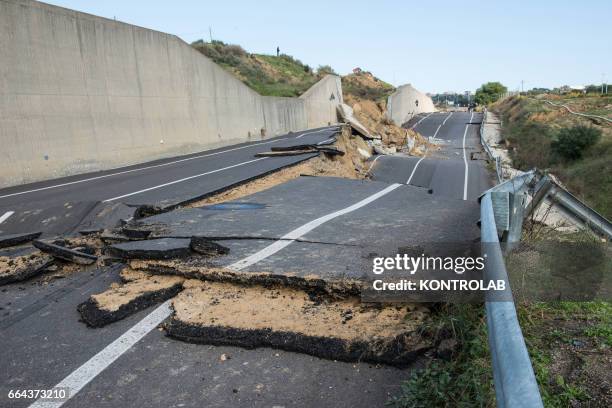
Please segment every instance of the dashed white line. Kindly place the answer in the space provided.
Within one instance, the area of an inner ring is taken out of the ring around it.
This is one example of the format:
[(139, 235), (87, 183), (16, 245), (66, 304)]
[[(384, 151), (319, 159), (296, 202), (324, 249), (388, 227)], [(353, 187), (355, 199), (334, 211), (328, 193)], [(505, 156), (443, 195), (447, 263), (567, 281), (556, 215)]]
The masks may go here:
[(417, 168), (421, 162), (425, 158), (425, 154), (421, 159), (418, 160), (413, 169), (406, 183), (406, 184), (410, 184), (411, 181), (415, 173)]
[[(170, 300), (167, 300), (148, 315), (118, 338), (103, 349), (57, 384), (55, 388), (67, 388), (67, 399), (72, 398), (76, 394), (87, 384), (140, 340), (167, 318), (171, 315)], [(67, 400), (60, 400), (52, 401), (39, 399), (30, 405), (30, 408), (57, 408), (62, 406)]]
[[(48, 186), (0, 196), (0, 199), (15, 196), (41, 191), (91, 181), (102, 179), (119, 175), (156, 168), (167, 166), (178, 163), (214, 156), (255, 146), (268, 144), (276, 142), (290, 139), (290, 137), (285, 137), (262, 142), (254, 143), (243, 146), (222, 150), (222, 151), (195, 156), (177, 160), (165, 163), (132, 169), (94, 177)], [(297, 136), (296, 138), (300, 138), (308, 134), (330, 130), (330, 128), (326, 128), (317, 131), (304, 133)]]
[(378, 155), (372, 162), (368, 169), (366, 173), (366, 175), (369, 174), (377, 160), (384, 155)]
[(469, 171), (468, 163), (466, 155), (466, 137), (469, 126), (471, 124), (473, 117), (473, 112), (472, 112), (469, 123), (467, 124), (466, 125), (464, 132), (462, 145), (463, 151), (463, 156), (465, 168), (464, 177), (464, 183), (463, 200), (467, 200), (468, 181)]
[(11, 216), (14, 214), (14, 211), (7, 211), (1, 216), (0, 217), (0, 224), (1, 224), (5, 221)]
[(448, 119), (452, 114), (454, 112), (450, 112), (450, 113), (444, 120), (437, 128), (433, 136), (431, 137), (434, 139), (436, 139), (436, 137), (441, 127), (445, 124)]
[(328, 128), (324, 128), (326, 129), (321, 129), (319, 130), (306, 132), (301, 134), (296, 137), (296, 139), (298, 139), (302, 137), (310, 134), (314, 134), (331, 130)]
[(144, 189), (115, 197), (104, 200), (103, 202), (108, 202), (127, 197), (142, 193), (186, 181), (192, 179), (215, 173), (237, 167), (255, 162), (269, 158), (267, 157), (260, 158), (240, 163), (222, 168), (199, 174), (187, 177), (166, 183)]
[[(121, 336), (103, 349), (57, 384), (54, 388), (67, 388), (68, 399), (74, 397), (79, 391), (140, 340), (167, 318), (171, 315), (170, 300), (167, 300)], [(265, 248), (231, 265), (230, 269), (239, 270), (258, 262), (279, 251), (310, 231), (328, 221), (358, 209), (372, 202), (398, 188), (402, 184), (392, 184), (384, 189), (350, 206), (319, 218), (305, 224), (290, 232), (277, 241)], [(48, 401), (39, 399), (29, 406), (32, 408), (60, 408), (67, 400)]]
[(411, 125), (411, 129), (413, 129), (418, 125), (424, 120), (426, 119), (434, 113), (432, 112), (426, 115), (426, 116), (422, 118), (412, 126)]
[(447, 117), (445, 119), (442, 124), (443, 125), (445, 124), (448, 119), (452, 116), (453, 112), (451, 111)]

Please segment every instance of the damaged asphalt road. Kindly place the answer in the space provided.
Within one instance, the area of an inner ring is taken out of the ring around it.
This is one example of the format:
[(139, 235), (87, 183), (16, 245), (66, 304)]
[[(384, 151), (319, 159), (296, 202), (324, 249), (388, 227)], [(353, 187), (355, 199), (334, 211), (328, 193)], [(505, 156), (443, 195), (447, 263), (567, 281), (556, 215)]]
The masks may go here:
[[(160, 284), (161, 298), (149, 297), (145, 306), (134, 303), (122, 309), (109, 308), (106, 315), (97, 314), (89, 299), (108, 290), (110, 284), (126, 283), (120, 273), (122, 263), (104, 267), (89, 266), (84, 271), (49, 280), (43, 276), (1, 287), (0, 323), (3, 371), (0, 375), (0, 383), (10, 388), (50, 388), (66, 379), (77, 378), (76, 394), (63, 407), (102, 406), (285, 406), (381, 406), (412, 373), (411, 367), (402, 370), (386, 365), (332, 361), (334, 357), (351, 360), (368, 351), (367, 344), (356, 341), (347, 349), (343, 342), (329, 341), (339, 353), (298, 349), (312, 343), (317, 333), (301, 338), (293, 333), (269, 335), (258, 329), (248, 343), (204, 341), (208, 346), (173, 340), (155, 327), (164, 319), (176, 336), (242, 336), (244, 332), (224, 333), (181, 327), (171, 316), (166, 303), (143, 310), (181, 291), (183, 278)], [(421, 248), (425, 242), (443, 241), (448, 242), (472, 241), (480, 235), (476, 225), (479, 215), (477, 200), (432, 194), (424, 187), (394, 184), (395, 180), (366, 181), (326, 177), (301, 177), (228, 203), (175, 210), (129, 222), (113, 232), (120, 241), (106, 243), (112, 256), (134, 264), (174, 262), (179, 265), (204, 260), (206, 268), (217, 268), (248, 276), (286, 276), (289, 282), (307, 281), (362, 280), (362, 266), (377, 251), (404, 247)], [(269, 348), (245, 349), (234, 345), (279, 346), (299, 353)], [(308, 308), (326, 304), (307, 292)], [(350, 309), (343, 311), (341, 324), (354, 322)], [(126, 350), (115, 351), (118, 338), (128, 339)], [(398, 166), (396, 178), (407, 178), (404, 167)], [(131, 208), (120, 203), (106, 214)], [(418, 360), (414, 349), (405, 350), (411, 361)], [(89, 362), (95, 355), (113, 355), (117, 356)], [(10, 406), (28, 406), (28, 400), (15, 401)], [(388, 361), (375, 355), (370, 361)], [(287, 342), (298, 344), (297, 348), (286, 347)], [(90, 211), (84, 211), (83, 219), (90, 218)], [(86, 320), (95, 330), (78, 320)], [(129, 237), (135, 241), (118, 242)], [(95, 222), (87, 227), (96, 230)], [(112, 286), (119, 292), (123, 286)]]
[[(125, 205), (120, 215), (128, 218), (134, 214), (135, 207), (144, 206), (163, 211), (247, 181), (315, 156), (317, 154), (279, 157), (255, 157), (256, 153), (268, 151), (272, 147), (314, 144), (328, 140), (339, 130), (336, 126), (288, 134), (262, 141), (232, 146), (190, 155), (156, 161), (114, 170), (80, 175), (0, 189), (0, 235), (4, 235), (41, 230), (49, 236), (72, 232), (86, 217), (93, 218), (114, 206)], [(93, 222), (91, 227), (108, 227), (102, 222)], [(114, 217), (115, 222), (120, 218)]]
[(479, 139), (479, 125), (482, 120), (482, 114), (478, 113), (456, 112), (439, 112), (428, 116), (422, 120), (416, 118), (404, 126), (408, 128), (414, 126), (415, 130), (434, 141), (435, 147), (429, 149), (424, 158), (418, 157), (384, 156), (379, 159), (371, 172), (373, 180), (402, 183), (420, 187), (431, 190), (433, 194), (452, 198), (468, 200), (476, 200), (481, 193), (492, 186), (491, 176), (486, 167), (486, 162)]

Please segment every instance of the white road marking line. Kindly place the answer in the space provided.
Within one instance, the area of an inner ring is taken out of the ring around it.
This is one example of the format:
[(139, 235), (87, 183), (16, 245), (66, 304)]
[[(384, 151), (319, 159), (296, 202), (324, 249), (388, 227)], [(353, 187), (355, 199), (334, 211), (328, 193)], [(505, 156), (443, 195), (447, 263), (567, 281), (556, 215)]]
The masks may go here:
[(472, 111), (470, 118), (470, 123), (466, 124), (465, 130), (464, 131), (462, 147), (463, 149), (463, 157), (465, 166), (464, 187), (463, 196), (463, 200), (467, 200), (468, 180), (469, 172), (468, 168), (468, 163), (466, 155), (466, 137), (469, 125), (471, 124), (473, 117), (473, 113)]
[(432, 138), (433, 139), (435, 140), (438, 133), (441, 127), (445, 124), (448, 119), (452, 114), (454, 112), (450, 112), (450, 113), (445, 119), (437, 128)]
[[(174, 164), (202, 158), (209, 157), (225, 153), (244, 149), (255, 146), (268, 144), (289, 139), (292, 137), (286, 137), (284, 138), (275, 139), (263, 142), (254, 143), (217, 152), (205, 154), (173, 161), (156, 165), (154, 165), (108, 174), (70, 182), (24, 191), (0, 196), (0, 199), (20, 195), (46, 190), (96, 180), (129, 173), (156, 168), (162, 167)], [(329, 127), (315, 132), (319, 132), (329, 130)], [(310, 132), (307, 132), (296, 137), (299, 138)]]
[(222, 171), (237, 167), (269, 158), (267, 157), (264, 157), (240, 163), (222, 168), (199, 174), (187, 177), (170, 182), (137, 191), (119, 196), (107, 199), (102, 202), (108, 202), (123, 198), (134, 195), (153, 190), (161, 188), (182, 182), (199, 177), (216, 173)]
[(330, 128), (324, 128), (326, 129), (322, 129), (314, 131), (306, 132), (301, 134), (296, 137), (296, 139), (298, 139), (302, 137), (310, 134), (314, 134), (330, 130)]
[(407, 181), (406, 182), (407, 185), (410, 184), (411, 181), (415, 173), (417, 168), (421, 162), (425, 157), (425, 155), (420, 159), (418, 160), (413, 169)]
[(348, 207), (326, 215), (309, 222), (284, 235), (277, 241), (257, 252), (241, 260), (236, 262), (228, 267), (230, 270), (238, 271), (256, 263), (276, 253), (293, 242), (297, 239), (324, 223), (342, 215), (349, 213), (365, 206), (401, 186), (401, 184), (395, 183), (376, 193)]
[[(54, 388), (68, 388), (68, 399), (74, 397), (80, 390), (162, 322), (171, 315), (170, 299), (161, 304), (152, 312), (114, 341), (58, 383)], [(239, 270), (258, 262), (288, 246), (295, 240), (317, 227), (330, 220), (353, 211), (370, 203), (401, 186), (401, 184), (392, 184), (384, 189), (350, 206), (312, 221), (290, 232), (274, 243), (250, 256), (231, 265), (230, 269)], [(33, 408), (59, 408), (68, 400), (56, 401), (43, 401), (39, 399), (28, 407)]]
[(375, 163), (379, 158), (383, 156), (384, 155), (378, 155), (372, 162), (368, 169), (366, 173), (366, 175), (369, 174), (373, 167)]
[(442, 124), (443, 125), (445, 124), (448, 119), (452, 116), (453, 112), (451, 111), (447, 117), (445, 119)]
[[(57, 384), (55, 388), (67, 388), (67, 398), (69, 399), (73, 397), (87, 384), (134, 345), (167, 318), (171, 315), (170, 300), (167, 300), (118, 338), (103, 349)], [(31, 408), (60, 408), (67, 400), (55, 401), (43, 400), (39, 399), (29, 406)]]
[(433, 114), (433, 112), (430, 113), (426, 115), (426, 116), (422, 118), (416, 123), (412, 126), (411, 125), (411, 129), (413, 129), (418, 125), (424, 120)]
[(436, 135), (437, 135), (442, 125), (441, 123), (440, 126), (439, 124), (434, 134), (431, 138), (434, 139), (436, 139)]
[(14, 211), (7, 211), (1, 216), (0, 217), (0, 224), (1, 224), (5, 221), (11, 216), (14, 214)]

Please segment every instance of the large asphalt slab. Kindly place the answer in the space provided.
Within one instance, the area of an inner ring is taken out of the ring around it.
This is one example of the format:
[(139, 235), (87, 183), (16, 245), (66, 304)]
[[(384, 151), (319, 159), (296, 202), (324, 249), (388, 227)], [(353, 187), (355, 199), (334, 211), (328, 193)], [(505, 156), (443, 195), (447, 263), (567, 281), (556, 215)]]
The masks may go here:
[[(289, 146), (299, 144), (313, 144), (325, 141), (335, 134), (339, 127), (329, 127), (284, 135), (267, 141), (238, 145), (187, 156), (178, 157), (110, 171), (87, 174), (9, 188), (0, 190), (0, 216), (14, 212), (0, 224), (0, 235), (30, 231), (69, 230), (71, 226), (81, 220), (81, 215), (76, 210), (66, 211), (66, 207), (83, 208), (83, 202), (113, 204), (122, 203), (133, 207), (143, 205), (161, 208), (169, 208), (235, 185), (312, 157), (308, 155), (256, 158), (255, 153), (267, 151), (274, 146)], [(45, 226), (44, 220), (53, 223), (54, 227)], [(61, 226), (54, 225), (61, 221)]]
[[(153, 236), (187, 237), (196, 236), (204, 236), (212, 238), (259, 238), (278, 239), (290, 231), (310, 221), (358, 202), (388, 187), (387, 183), (345, 179), (332, 177), (307, 177), (301, 177), (230, 203), (228, 209), (218, 206), (210, 206), (182, 209), (146, 218), (139, 222), (139, 228), (153, 230)], [(235, 209), (240, 208), (237, 204), (241, 204), (247, 209)]]
[[(479, 237), (478, 221), (479, 207), (475, 201), (465, 201), (429, 194), (427, 190), (411, 186), (401, 186), (386, 195), (358, 209), (324, 223), (301, 237), (299, 241), (244, 270), (253, 272), (294, 273), (299, 276), (316, 275), (324, 278), (337, 279), (345, 277), (365, 278), (364, 264), (368, 255), (383, 248), (396, 252), (400, 247), (418, 247), (425, 243), (444, 242), (451, 243), (472, 242)], [(220, 266), (231, 264), (237, 253), (242, 256), (257, 252), (273, 239), (279, 239), (287, 233), (315, 219), (352, 205), (388, 187), (387, 183), (327, 177), (301, 177), (278, 186), (259, 192), (235, 202), (229, 202), (227, 207), (208, 206), (174, 211), (142, 220), (140, 228), (153, 230), (156, 236), (184, 237), (199, 236), (223, 240), (222, 244), (230, 247), (230, 256), (217, 259)], [(234, 209), (244, 205), (247, 209)]]

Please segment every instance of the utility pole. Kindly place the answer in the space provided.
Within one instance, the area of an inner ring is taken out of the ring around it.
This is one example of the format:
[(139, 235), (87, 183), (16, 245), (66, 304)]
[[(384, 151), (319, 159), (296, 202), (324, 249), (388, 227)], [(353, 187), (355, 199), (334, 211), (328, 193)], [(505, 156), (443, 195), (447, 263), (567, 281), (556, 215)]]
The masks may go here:
[(209, 27), (209, 32), (210, 42), (212, 43), (213, 40), (212, 35), (212, 29), (210, 25)]
[(525, 92), (524, 91), (524, 80), (521, 80), (521, 93)]

